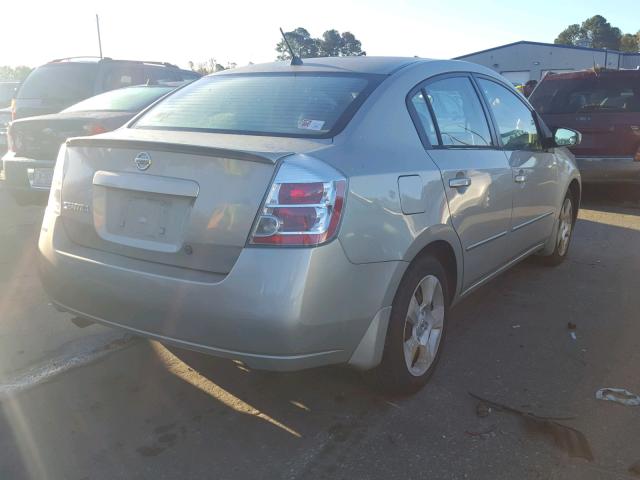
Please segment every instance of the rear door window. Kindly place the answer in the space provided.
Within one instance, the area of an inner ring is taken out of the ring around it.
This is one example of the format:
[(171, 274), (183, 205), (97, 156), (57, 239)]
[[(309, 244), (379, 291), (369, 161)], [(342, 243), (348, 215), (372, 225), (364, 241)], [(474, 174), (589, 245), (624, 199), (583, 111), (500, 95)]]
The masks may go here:
[(534, 117), (531, 111), (523, 102), (518, 95), (495, 82), (480, 78), (478, 83), (491, 109), (495, 119), (502, 145), (509, 150), (541, 150), (540, 137)]
[(530, 100), (535, 109), (542, 114), (611, 113), (640, 113), (640, 75), (634, 72), (614, 72), (597, 74), (595, 73), (587, 75), (583, 73), (565, 76), (547, 76), (535, 91)]
[(434, 123), (427, 105), (423, 92), (421, 91), (412, 97), (411, 101), (414, 108), (421, 127), (422, 132), (425, 134), (431, 145), (438, 145), (438, 139)]
[(325, 74), (288, 74), (231, 74), (210, 76), (193, 83), (171, 95), (156, 105), (137, 121), (135, 128), (205, 131), (247, 134), (310, 137), (328, 137), (344, 125), (380, 79), (376, 76)]
[(67, 102), (78, 101), (93, 95), (98, 68), (98, 64), (84, 63), (53, 63), (39, 67), (30, 74), (19, 89), (17, 94), (19, 99), (38, 99), (59, 100)]
[(429, 82), (424, 89), (427, 95), (427, 99), (435, 116), (440, 135), (440, 142), (442, 146), (457, 147), (485, 147), (491, 145), (491, 137), (488, 122), (483, 110), (481, 103), (471, 82), (468, 77), (455, 77)]

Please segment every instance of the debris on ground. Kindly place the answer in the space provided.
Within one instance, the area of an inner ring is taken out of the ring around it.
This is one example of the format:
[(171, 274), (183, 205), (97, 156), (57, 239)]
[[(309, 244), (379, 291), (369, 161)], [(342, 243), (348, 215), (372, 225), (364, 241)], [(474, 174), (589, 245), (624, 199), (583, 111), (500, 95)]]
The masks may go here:
[(574, 341), (577, 340), (576, 332), (577, 326), (575, 323), (569, 322), (567, 324), (567, 328), (569, 331), (570, 336)]
[(636, 476), (640, 477), (640, 460), (629, 467), (629, 472), (635, 475)]
[(519, 328), (522, 326), (518, 324), (514, 325), (512, 325), (512, 328), (515, 329)]
[(496, 425), (491, 425), (490, 427), (485, 430), (481, 431), (472, 431), (466, 430), (465, 433), (466, 434), (472, 437), (480, 437), (484, 438), (492, 436), (495, 436), (495, 433)]
[(616, 402), (626, 406), (640, 406), (640, 396), (632, 393), (625, 389), (617, 388), (602, 388), (597, 391), (595, 395), (597, 400), (604, 400)]
[(80, 317), (75, 317), (71, 319), (71, 322), (75, 325), (80, 328), (84, 328), (92, 325), (96, 322)]
[(498, 411), (517, 415), (525, 422), (525, 426), (530, 432), (544, 435), (553, 439), (557, 447), (565, 452), (571, 457), (583, 458), (589, 461), (593, 461), (594, 457), (589, 443), (584, 434), (578, 430), (559, 423), (558, 420), (570, 420), (576, 417), (563, 417), (541, 416), (531, 412), (522, 410), (503, 404), (491, 401), (469, 392), (469, 395), (476, 399), (489, 405)]
[(476, 413), (478, 417), (482, 418), (486, 417), (490, 414), (492, 410), (490, 406), (486, 403), (482, 401), (481, 401), (477, 404), (476, 409)]

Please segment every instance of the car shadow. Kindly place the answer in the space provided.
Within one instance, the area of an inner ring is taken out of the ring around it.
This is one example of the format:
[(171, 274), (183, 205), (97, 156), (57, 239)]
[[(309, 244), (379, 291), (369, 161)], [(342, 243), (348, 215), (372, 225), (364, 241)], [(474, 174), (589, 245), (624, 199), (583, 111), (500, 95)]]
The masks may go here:
[(598, 211), (612, 213), (624, 213), (634, 215), (640, 215), (640, 185), (622, 185), (585, 185), (583, 191), (581, 208)]

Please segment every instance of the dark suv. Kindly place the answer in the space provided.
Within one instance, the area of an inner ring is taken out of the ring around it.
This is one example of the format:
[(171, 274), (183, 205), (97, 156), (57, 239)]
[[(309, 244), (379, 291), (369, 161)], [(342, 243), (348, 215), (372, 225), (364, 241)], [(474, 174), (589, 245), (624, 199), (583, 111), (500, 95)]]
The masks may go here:
[(582, 132), (582, 143), (570, 148), (576, 157), (583, 181), (595, 183), (620, 182), (640, 183), (640, 70), (589, 70), (559, 74), (549, 74), (542, 80), (529, 99), (531, 103), (549, 127), (569, 127)]
[(30, 74), (19, 89), (17, 93), (13, 115), (14, 119), (59, 112), (69, 106), (99, 93), (123, 87), (148, 83), (156, 83), (189, 81), (199, 78), (200, 74), (187, 70), (183, 70), (169, 63), (90, 58), (81, 57), (55, 60), (39, 67)]

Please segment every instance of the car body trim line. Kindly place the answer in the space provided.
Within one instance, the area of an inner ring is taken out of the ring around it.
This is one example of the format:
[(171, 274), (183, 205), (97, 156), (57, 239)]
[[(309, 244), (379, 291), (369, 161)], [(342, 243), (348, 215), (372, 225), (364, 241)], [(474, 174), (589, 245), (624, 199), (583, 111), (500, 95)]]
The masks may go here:
[(545, 213), (534, 218), (512, 227), (511, 231), (515, 231), (532, 224), (554, 213), (554, 211), (550, 211), (546, 213)]
[(545, 246), (544, 245), (544, 241), (527, 250), (523, 253), (508, 262), (501, 267), (486, 276), (470, 286), (461, 293), (460, 298), (466, 295), (470, 292), (493, 278), (511, 267), (531, 254)]
[(485, 239), (470, 245), (465, 248), (466, 251), (470, 251), (476, 248), (498, 239), (504, 236), (509, 232), (505, 231), (504, 231)]

